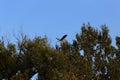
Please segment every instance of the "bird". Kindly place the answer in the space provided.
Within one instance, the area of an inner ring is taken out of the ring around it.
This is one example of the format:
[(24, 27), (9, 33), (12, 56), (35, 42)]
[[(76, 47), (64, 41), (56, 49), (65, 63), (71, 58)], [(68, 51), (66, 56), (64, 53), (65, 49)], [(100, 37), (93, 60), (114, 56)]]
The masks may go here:
[(63, 42), (64, 40), (67, 36), (66, 33), (61, 39), (57, 38), (56, 38), (58, 41)]

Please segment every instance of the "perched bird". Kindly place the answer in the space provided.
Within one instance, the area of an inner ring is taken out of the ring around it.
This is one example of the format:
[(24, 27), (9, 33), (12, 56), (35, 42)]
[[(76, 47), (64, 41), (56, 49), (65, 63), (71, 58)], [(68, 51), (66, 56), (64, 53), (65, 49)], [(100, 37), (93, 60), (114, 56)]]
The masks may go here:
[(58, 41), (63, 42), (64, 40), (67, 36), (66, 33), (61, 39), (57, 38), (56, 38)]

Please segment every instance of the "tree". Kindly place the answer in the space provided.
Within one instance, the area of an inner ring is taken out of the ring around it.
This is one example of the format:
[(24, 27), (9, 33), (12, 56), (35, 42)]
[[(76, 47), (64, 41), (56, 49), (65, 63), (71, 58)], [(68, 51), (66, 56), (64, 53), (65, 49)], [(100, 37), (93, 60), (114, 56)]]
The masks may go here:
[(48, 41), (47, 37), (35, 37), (34, 39), (30, 39), (30, 38), (23, 34), (21, 34), (21, 37), (17, 38), (17, 43), (15, 44), (10, 42), (6, 43), (4, 39), (1, 40), (0, 45), (0, 79), (15, 80), (29, 80), (34, 74), (38, 73), (38, 80), (119, 80), (120, 70), (120, 63), (119, 65), (120, 59), (120, 37), (116, 36), (116, 46), (112, 44), (112, 40), (109, 34), (109, 30), (106, 25), (102, 25), (100, 30), (94, 28), (88, 23), (87, 25), (83, 24), (81, 28), (81, 32), (76, 34), (76, 39), (72, 42), (70, 43), (66, 41), (61, 43), (55, 47), (51, 47)]

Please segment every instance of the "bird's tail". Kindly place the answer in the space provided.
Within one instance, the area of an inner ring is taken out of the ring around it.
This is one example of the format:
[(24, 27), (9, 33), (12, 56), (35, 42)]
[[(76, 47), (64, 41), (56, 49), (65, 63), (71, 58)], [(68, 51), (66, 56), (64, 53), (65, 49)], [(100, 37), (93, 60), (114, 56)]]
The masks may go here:
[(61, 40), (59, 38), (55, 38), (59, 41)]

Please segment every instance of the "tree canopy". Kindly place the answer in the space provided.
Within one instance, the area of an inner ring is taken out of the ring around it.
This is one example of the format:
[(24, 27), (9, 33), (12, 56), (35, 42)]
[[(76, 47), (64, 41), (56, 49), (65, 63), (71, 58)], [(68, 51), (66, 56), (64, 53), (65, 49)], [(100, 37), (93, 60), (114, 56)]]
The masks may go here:
[(119, 78), (120, 74), (120, 37), (116, 35), (115, 41), (116, 39), (116, 45), (112, 45), (112, 39), (109, 33), (109, 29), (106, 25), (102, 25), (100, 30), (96, 29), (89, 24), (83, 24), (79, 33), (76, 33), (76, 39), (74, 39), (71, 43), (69, 42), (60, 43), (60, 45), (55, 44), (55, 47), (51, 47), (49, 42), (48, 41), (47, 37), (36, 37), (33, 39), (31, 39), (25, 35), (21, 35), (21, 38), (16, 38), (17, 42), (18, 43), (12, 43), (9, 41), (7, 42), (3, 39), (0, 40), (0, 80), (4, 79), (11, 80), (29, 80), (34, 74), (38, 73), (38, 80), (120, 80)]

